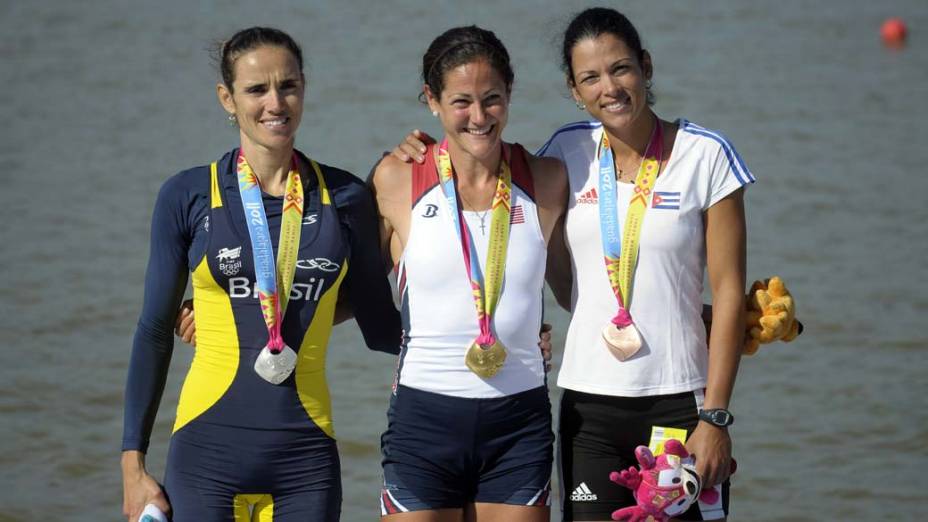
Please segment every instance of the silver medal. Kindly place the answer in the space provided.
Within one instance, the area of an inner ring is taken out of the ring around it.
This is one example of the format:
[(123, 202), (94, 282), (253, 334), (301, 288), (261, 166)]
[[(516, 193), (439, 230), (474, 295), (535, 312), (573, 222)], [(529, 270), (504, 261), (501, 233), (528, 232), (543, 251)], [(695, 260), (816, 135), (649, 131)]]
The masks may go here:
[(295, 369), (297, 361), (296, 353), (289, 347), (285, 345), (279, 353), (274, 354), (266, 345), (261, 351), (255, 362), (254, 368), (257, 374), (267, 381), (275, 385), (279, 384), (285, 380)]

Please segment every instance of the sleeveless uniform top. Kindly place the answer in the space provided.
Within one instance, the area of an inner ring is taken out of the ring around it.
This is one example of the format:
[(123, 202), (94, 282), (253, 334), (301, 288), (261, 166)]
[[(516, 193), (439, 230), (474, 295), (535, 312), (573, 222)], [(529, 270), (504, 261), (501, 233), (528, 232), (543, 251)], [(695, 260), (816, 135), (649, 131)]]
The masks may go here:
[[(491, 327), (508, 352), (505, 364), (493, 378), (482, 379), (465, 366), (465, 352), (479, 334), (476, 310), (459, 238), (455, 229), (450, 207), (440, 188), (432, 147), (427, 151), (425, 164), (413, 164), (411, 221), (408, 239), (398, 267), (397, 283), (402, 302), (402, 314), (406, 336), (397, 372), (397, 382), (408, 387), (457, 397), (484, 398), (505, 396), (545, 385), (545, 376), (538, 340), (542, 316), (542, 296), (546, 256), (546, 247), (535, 204), (532, 178), (521, 146), (515, 143), (511, 148), (512, 193), (510, 234), (502, 292)], [(477, 212), (463, 212), (479, 260), (480, 270), (484, 271), (489, 235), (482, 233)], [(489, 232), (491, 217), (489, 211), (484, 219)]]
[[(705, 328), (701, 318), (703, 283), (706, 260), (704, 211), (734, 191), (755, 180), (729, 141), (719, 134), (684, 120), (680, 120), (672, 155), (657, 179), (642, 225), (637, 266), (634, 276), (630, 311), (644, 342), (638, 354), (621, 363), (607, 349), (600, 333), (616, 312), (616, 300), (607, 278), (602, 249), (599, 209), (597, 147), (604, 131), (600, 122), (580, 122), (560, 128), (538, 153), (563, 160), (568, 170), (570, 199), (565, 224), (565, 239), (571, 254), (573, 277), (572, 313), (558, 383), (561, 387), (587, 393), (632, 397), (681, 393), (705, 387), (708, 359)], [(620, 238), (634, 185), (617, 182), (617, 202)]]
[[(253, 369), (256, 357), (269, 339), (257, 296), (252, 251), (236, 177), (234, 150), (216, 164), (186, 171), (168, 181), (160, 193), (153, 220), (152, 251), (146, 282), (146, 299), (135, 340), (126, 393), (126, 415), (123, 448), (145, 450), (170, 360), (173, 318), (186, 282), (186, 264), (191, 270), (197, 333), (195, 354), (180, 394), (174, 432), (196, 423), (199, 433), (228, 438), (229, 428), (241, 428), (239, 439), (243, 444), (252, 439), (248, 432), (263, 432), (262, 439), (282, 442), (288, 437), (334, 438), (330, 400), (325, 375), (325, 357), (340, 287), (346, 285), (368, 345), (384, 351), (399, 351), (400, 323), (379, 258), (376, 223), (371, 195), (362, 182), (348, 173), (313, 163), (301, 156), (299, 168), (304, 185), (304, 214), (294, 278), (281, 328), (282, 338), (299, 356), (295, 372), (278, 386), (264, 381)], [(282, 210), (282, 198), (262, 195), (274, 251), (276, 257)]]

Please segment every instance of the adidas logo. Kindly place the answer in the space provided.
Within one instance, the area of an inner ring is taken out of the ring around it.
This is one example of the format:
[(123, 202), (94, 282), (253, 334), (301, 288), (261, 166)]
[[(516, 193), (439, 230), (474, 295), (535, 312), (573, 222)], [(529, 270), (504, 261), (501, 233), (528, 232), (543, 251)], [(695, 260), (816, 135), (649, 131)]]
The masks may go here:
[(582, 482), (572, 493), (569, 498), (572, 501), (594, 501), (598, 500), (598, 496), (592, 492), (585, 483), (586, 482)]
[(598, 197), (597, 192), (595, 187), (582, 194), (577, 198), (577, 204), (598, 204)]

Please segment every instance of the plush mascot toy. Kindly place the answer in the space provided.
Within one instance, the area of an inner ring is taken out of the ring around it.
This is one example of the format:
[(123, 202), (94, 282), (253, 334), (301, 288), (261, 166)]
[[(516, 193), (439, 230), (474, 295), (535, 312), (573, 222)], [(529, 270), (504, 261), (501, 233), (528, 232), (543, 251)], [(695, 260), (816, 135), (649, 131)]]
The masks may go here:
[(753, 355), (758, 351), (760, 344), (766, 344), (779, 340), (790, 342), (802, 332), (802, 325), (795, 317), (795, 303), (784, 283), (779, 277), (775, 276), (767, 280), (754, 282), (747, 297), (746, 325), (747, 331), (743, 353), (747, 355)]
[(700, 478), (695, 470), (695, 461), (679, 440), (671, 439), (664, 442), (664, 452), (655, 458), (649, 447), (643, 446), (637, 447), (635, 453), (641, 470), (631, 467), (623, 471), (610, 473), (610, 480), (632, 490), (637, 505), (618, 509), (611, 514), (613, 520), (625, 520), (629, 522), (646, 522), (650, 517), (657, 522), (667, 522), (671, 518), (682, 514), (694, 503), (698, 500), (711, 503), (717, 502), (719, 493), (713, 487), (702, 491)]

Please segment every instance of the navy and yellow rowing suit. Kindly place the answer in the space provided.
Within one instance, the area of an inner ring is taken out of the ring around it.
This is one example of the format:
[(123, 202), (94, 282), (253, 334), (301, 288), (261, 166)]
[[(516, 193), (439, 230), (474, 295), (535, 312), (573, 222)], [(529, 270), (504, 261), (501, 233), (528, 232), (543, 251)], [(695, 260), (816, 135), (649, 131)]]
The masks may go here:
[[(325, 377), (325, 359), (338, 293), (350, 300), (368, 348), (397, 354), (401, 337), (400, 322), (380, 260), (377, 221), (372, 197), (362, 181), (348, 173), (298, 156), (305, 199), (297, 266), (282, 329), (283, 340), (299, 354), (295, 372), (279, 385), (270, 384), (254, 372), (254, 361), (269, 339), (256, 291), (252, 252), (235, 173), (235, 150), (216, 163), (184, 171), (168, 180), (162, 188), (154, 209), (144, 303), (134, 342), (127, 383), (123, 450), (146, 451), (173, 349), (173, 322), (191, 271), (197, 332), (197, 350), (182, 388), (166, 468), (165, 487), (176, 521), (299, 520), (325, 521), (338, 519), (341, 500), (340, 469), (331, 418), (331, 405)], [(282, 212), (282, 198), (263, 194), (268, 226), (276, 256)]]

